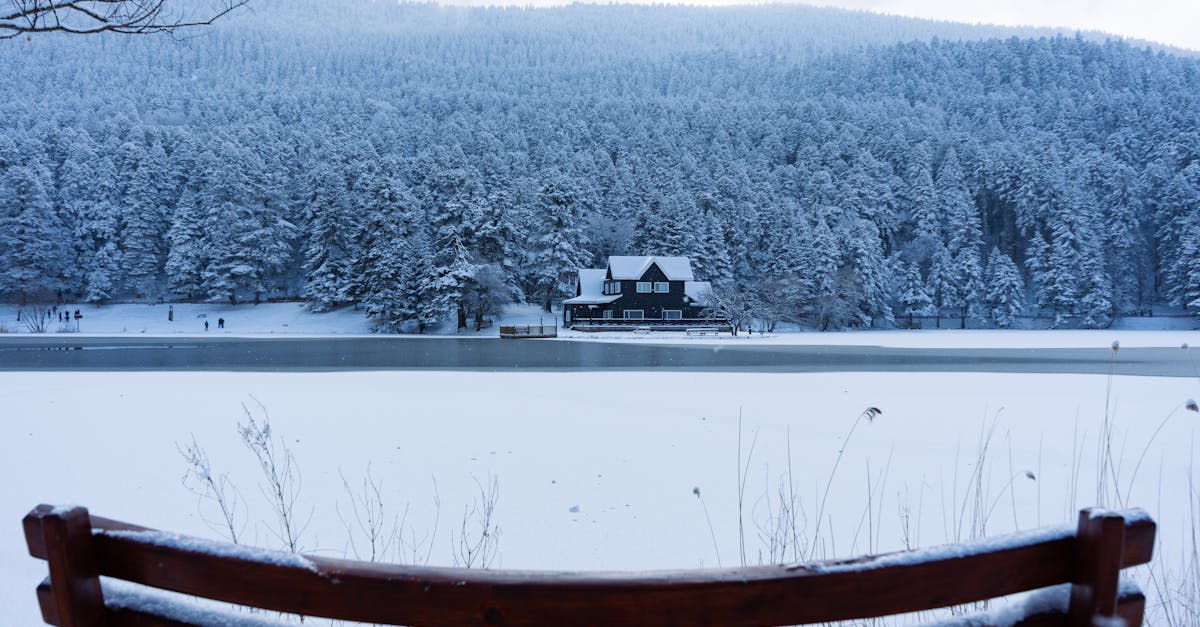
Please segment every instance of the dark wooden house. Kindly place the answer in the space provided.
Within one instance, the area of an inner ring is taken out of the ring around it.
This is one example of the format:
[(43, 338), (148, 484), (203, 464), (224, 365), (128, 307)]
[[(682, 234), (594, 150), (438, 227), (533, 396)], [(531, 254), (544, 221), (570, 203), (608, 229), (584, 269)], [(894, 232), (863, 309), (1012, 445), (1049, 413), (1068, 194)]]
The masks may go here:
[(604, 269), (579, 269), (576, 297), (563, 301), (563, 324), (568, 327), (653, 327), (682, 328), (723, 322), (706, 315), (707, 299), (711, 292), (710, 282), (695, 280), (689, 258), (657, 256), (610, 256)]

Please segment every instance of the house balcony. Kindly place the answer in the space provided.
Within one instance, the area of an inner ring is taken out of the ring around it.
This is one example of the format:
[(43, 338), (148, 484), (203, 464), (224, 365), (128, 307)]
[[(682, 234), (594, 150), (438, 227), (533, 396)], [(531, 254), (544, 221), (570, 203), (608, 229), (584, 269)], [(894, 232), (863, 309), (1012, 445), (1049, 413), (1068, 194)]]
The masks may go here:
[(647, 318), (635, 319), (591, 317), (577, 317), (571, 321), (571, 329), (586, 332), (613, 331), (686, 331), (690, 329), (705, 328), (710, 328), (720, 332), (728, 332), (732, 329), (727, 319), (711, 317), (703, 318), (651, 319)]

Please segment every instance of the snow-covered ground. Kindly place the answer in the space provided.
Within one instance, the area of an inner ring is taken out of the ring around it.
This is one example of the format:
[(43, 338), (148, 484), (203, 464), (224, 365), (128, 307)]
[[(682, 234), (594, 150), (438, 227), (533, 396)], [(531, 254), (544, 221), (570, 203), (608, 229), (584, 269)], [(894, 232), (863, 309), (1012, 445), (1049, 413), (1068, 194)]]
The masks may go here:
[[(1183, 408), (1188, 398), (1200, 396), (1200, 383), (1189, 379), (1125, 377), (1112, 378), (1082, 375), (939, 374), (494, 373), (402, 371), (358, 373), (0, 373), (0, 475), (3, 481), (0, 515), (12, 532), (0, 534), (0, 603), (8, 625), (38, 625), (34, 588), (46, 566), (27, 556), (15, 522), (37, 502), (85, 504), (98, 514), (174, 531), (220, 538), (204, 520), (215, 515), (179, 484), (185, 468), (176, 446), (195, 436), (219, 472), (228, 472), (240, 490), (245, 538), (275, 547), (253, 460), (234, 431), (245, 403), (261, 401), (304, 474), (299, 509), (310, 521), (302, 542), (307, 551), (345, 555), (349, 504), (341, 476), (357, 487), (367, 467), (381, 481), (389, 513), (401, 515), (419, 543), (436, 530), (430, 562), (449, 565), (465, 507), (491, 473), (499, 479), (500, 566), (513, 568), (632, 569), (729, 565), (739, 562), (737, 483), (739, 415), (743, 417), (742, 460), (749, 469), (745, 507), (747, 560), (770, 559), (765, 529), (779, 506), (779, 489), (790, 469), (802, 511), (804, 542), (818, 547), (801, 555), (850, 555), (966, 539), (984, 523), (988, 534), (1074, 521), (1076, 509), (1097, 502), (1097, 446), (1107, 399), (1113, 409), (1114, 474), (1122, 501), (1145, 508), (1158, 520), (1161, 545), (1154, 558), (1177, 578), (1190, 531), (1188, 480), (1200, 480), (1192, 452), (1200, 416)], [(855, 420), (869, 405), (883, 411), (874, 420)], [(992, 433), (982, 464), (978, 463), (981, 434)], [(820, 497), (828, 482), (832, 490), (823, 512)], [(1148, 595), (1159, 598), (1152, 582), (1142, 576)]]
[[(351, 307), (318, 314), (310, 312), (299, 302), (230, 305), (226, 304), (137, 304), (89, 305), (71, 304), (60, 306), (58, 310), (80, 310), (82, 317), (77, 323), (73, 320), (67, 328), (74, 332), (90, 335), (127, 334), (172, 335), (178, 334), (239, 335), (285, 334), (324, 335), (365, 334), (370, 332), (370, 320)], [(24, 323), (17, 320), (18, 306), (0, 303), (0, 323), (13, 333), (29, 332)], [(48, 333), (59, 332), (60, 324), (56, 315), (50, 318)], [(218, 329), (218, 321), (223, 318), (226, 329)], [(206, 332), (204, 325), (207, 320), (209, 328)]]
[(564, 332), (559, 336), (572, 340), (674, 344), (710, 344), (752, 346), (758, 345), (835, 346), (878, 346), (904, 348), (1106, 348), (1116, 341), (1123, 347), (1161, 347), (1200, 346), (1200, 330), (1126, 330), (1116, 329), (1094, 330), (956, 330), (871, 330), (824, 332), (807, 331), (729, 335), (709, 336), (690, 336), (677, 332), (630, 333), (626, 332)]
[[(1157, 347), (1200, 346), (1200, 331), (1191, 317), (1122, 318), (1109, 330), (998, 330), (976, 329), (870, 330), (831, 332), (791, 330), (768, 334), (750, 334), (691, 337), (681, 332), (634, 333), (630, 332), (591, 333), (560, 330), (560, 338), (571, 340), (667, 343), (750, 345), (869, 345), (894, 347), (955, 348), (975, 348), (1108, 347), (1115, 340), (1128, 347)], [(168, 304), (69, 305), (70, 310), (79, 309), (83, 315), (77, 331), (86, 335), (137, 334), (153, 335), (264, 336), (339, 336), (371, 334), (371, 321), (352, 306), (321, 314), (308, 311), (300, 302), (252, 304), (174, 304), (172, 320), (168, 320)], [(553, 324), (560, 313), (546, 313), (534, 305), (510, 305), (489, 329), (456, 333), (452, 327), (438, 330), (431, 334), (496, 336), (499, 324)], [(16, 320), (17, 306), (0, 303), (0, 327), (11, 333), (27, 333), (25, 326)], [(60, 325), (54, 317), (48, 331), (56, 332)], [(217, 321), (224, 318), (225, 329), (217, 329)], [(209, 331), (204, 330), (204, 321), (209, 321)]]
[[(58, 309), (72, 312), (71, 324), (61, 324), (56, 314), (51, 316), (46, 332), (55, 333), (68, 331), (89, 335), (110, 335), (114, 334), (240, 336), (284, 335), (289, 336), (363, 335), (372, 333), (372, 320), (366, 317), (363, 311), (349, 306), (328, 312), (313, 313), (300, 302), (276, 302), (238, 305), (193, 303), (161, 304), (63, 305)], [(537, 324), (541, 319), (548, 325), (554, 323), (555, 314), (547, 314), (535, 305), (510, 305), (495, 324)], [(19, 306), (0, 303), (0, 327), (11, 333), (28, 333), (27, 325), (17, 319)], [(459, 335), (496, 335), (498, 329), (494, 326), (477, 332), (471, 330), (456, 334), (454, 329), (434, 329), (432, 335), (441, 332)], [(83, 317), (76, 323), (72, 314), (78, 308)], [(217, 328), (220, 319), (225, 321), (224, 329)]]

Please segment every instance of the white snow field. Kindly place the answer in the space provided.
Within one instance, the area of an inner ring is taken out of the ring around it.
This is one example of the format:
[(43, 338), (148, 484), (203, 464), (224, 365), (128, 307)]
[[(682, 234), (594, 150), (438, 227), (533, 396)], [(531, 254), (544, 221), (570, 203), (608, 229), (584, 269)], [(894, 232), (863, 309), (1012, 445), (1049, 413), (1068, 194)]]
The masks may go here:
[[(1142, 569), (1137, 578), (1152, 600), (1152, 617), (1165, 589), (1180, 586), (1196, 504), (1188, 485), (1200, 479), (1193, 462), (1199, 415), (1185, 408), (1189, 398), (1200, 397), (1200, 383), (1190, 379), (1067, 375), (958, 374), (499, 373), (398, 371), (334, 373), (0, 373), (0, 522), (0, 601), (6, 625), (39, 625), (34, 588), (45, 574), (45, 564), (27, 556), (17, 521), (36, 503), (83, 504), (99, 515), (220, 540), (214, 513), (179, 483), (186, 467), (176, 447), (195, 435), (218, 472), (227, 472), (239, 490), (243, 538), (277, 548), (254, 460), (235, 432), (244, 403), (261, 402), (304, 475), (298, 508), (308, 522), (301, 546), (310, 553), (349, 555), (345, 521), (354, 518), (341, 475), (357, 488), (367, 467), (382, 482), (387, 516), (403, 516), (406, 539), (432, 543), (430, 563), (451, 564), (465, 508), (492, 474), (499, 484), (500, 567), (563, 569), (644, 569), (735, 565), (741, 561), (738, 533), (738, 419), (743, 416), (741, 463), (748, 469), (744, 502), (746, 561), (794, 560), (793, 548), (772, 557), (767, 529), (790, 470), (799, 506), (803, 557), (844, 556), (913, 547), (1074, 521), (1078, 508), (1098, 503), (1144, 507), (1160, 524), (1153, 579)], [(1103, 471), (1096, 460), (1108, 404), (1114, 466)], [(426, 551), (395, 543), (388, 560)], [(858, 419), (867, 406), (883, 411), (872, 420)], [(1100, 472), (1107, 478), (1104, 497), (1096, 496)], [(991, 433), (981, 465), (979, 441)]]
[[(1107, 347), (1115, 340), (1125, 347), (1157, 347), (1200, 346), (1200, 335), (1195, 319), (1165, 316), (1150, 318), (1123, 318), (1114, 323), (1114, 328), (1101, 330), (1004, 330), (982, 329), (865, 330), (828, 332), (790, 330), (769, 334), (750, 334), (691, 337), (681, 332), (578, 332), (562, 329), (559, 338), (571, 340), (664, 343), (762, 345), (864, 345), (923, 348), (1068, 348)], [(320, 314), (309, 311), (300, 302), (256, 304), (173, 304), (174, 320), (168, 322), (168, 304), (67, 305), (72, 312), (78, 307), (83, 315), (77, 330), (83, 335), (114, 335), (139, 334), (160, 336), (193, 335), (242, 337), (283, 336), (338, 336), (371, 334), (371, 321), (351, 306)], [(492, 327), (477, 332), (469, 330), (460, 333), (445, 327), (428, 334), (496, 336), (498, 324), (552, 324), (562, 316), (560, 312), (546, 313), (535, 305), (508, 305)], [(17, 318), (17, 306), (0, 303), (0, 327), (11, 333), (27, 333), (27, 328)], [(60, 326), (55, 317), (47, 330), (54, 334)], [(943, 320), (946, 327), (957, 325), (957, 319)], [(217, 321), (224, 317), (226, 328), (217, 329)], [(204, 331), (204, 321), (210, 322), (209, 331)]]

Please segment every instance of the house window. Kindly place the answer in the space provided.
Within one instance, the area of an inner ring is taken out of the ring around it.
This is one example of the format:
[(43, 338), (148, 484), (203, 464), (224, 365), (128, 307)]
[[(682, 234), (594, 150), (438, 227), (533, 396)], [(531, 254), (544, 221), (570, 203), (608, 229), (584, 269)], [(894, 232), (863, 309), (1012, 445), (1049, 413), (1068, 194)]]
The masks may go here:
[(644, 310), (624, 310), (624, 318), (628, 320), (637, 320), (644, 319)]
[(607, 309), (602, 311), (602, 318), (605, 319), (612, 319), (613, 317), (613, 312), (611, 309)]
[(682, 320), (682, 310), (663, 310), (663, 318), (666, 320)]
[(653, 289), (653, 293), (669, 293), (670, 289), (670, 285), (669, 282), (654, 282)]
[(604, 294), (609, 295), (621, 294), (621, 287), (619, 281), (606, 281), (604, 284)]
[(639, 293), (652, 293), (652, 282), (637, 282), (636, 287), (636, 291)]

